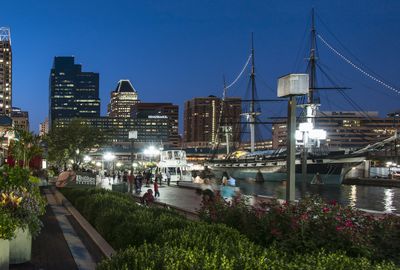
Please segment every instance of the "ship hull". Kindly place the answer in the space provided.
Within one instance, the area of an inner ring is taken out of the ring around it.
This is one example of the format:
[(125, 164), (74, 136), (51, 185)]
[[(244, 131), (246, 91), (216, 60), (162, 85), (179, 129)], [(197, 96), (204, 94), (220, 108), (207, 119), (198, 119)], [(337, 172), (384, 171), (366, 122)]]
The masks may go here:
[[(226, 160), (222, 162), (214, 162), (206, 164), (213, 172), (217, 178), (221, 177), (223, 172), (227, 172), (231, 176), (237, 179), (255, 180), (258, 172), (262, 174), (264, 181), (282, 181), (287, 179), (286, 166), (286, 161), (276, 161), (262, 162), (246, 161), (242, 162), (238, 161), (234, 162), (227, 162)], [(351, 158), (353, 159), (331, 160), (309, 160), (307, 163), (307, 181), (309, 184), (316, 174), (319, 173), (324, 184), (340, 184), (350, 170), (356, 166), (362, 165), (363, 158)], [(296, 164), (295, 168), (296, 172), (296, 182), (301, 182), (303, 178), (301, 171), (301, 165), (299, 160), (296, 160)]]

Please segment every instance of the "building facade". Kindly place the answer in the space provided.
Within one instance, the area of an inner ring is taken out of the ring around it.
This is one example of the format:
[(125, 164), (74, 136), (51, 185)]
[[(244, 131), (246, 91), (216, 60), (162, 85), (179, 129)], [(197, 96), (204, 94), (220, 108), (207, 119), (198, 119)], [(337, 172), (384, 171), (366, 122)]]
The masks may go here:
[[(324, 129), (327, 133), (327, 138), (322, 145), (331, 149), (349, 149), (354, 150), (382, 140), (395, 134), (396, 129), (400, 127), (398, 119), (387, 117), (385, 118), (379, 117), (378, 112), (364, 112), (350, 111), (330, 112), (319, 112), (315, 120), (315, 127), (319, 129)], [(276, 149), (282, 147), (286, 147), (286, 138), (287, 134), (286, 129), (286, 122), (280, 122), (273, 125), (272, 129), (273, 139), (273, 148)]]
[(13, 121), (13, 125), (15, 129), (22, 130), (29, 132), (29, 113), (26, 111), (22, 111), (20, 108), (14, 107), (12, 109), (11, 117)]
[(5, 27), (0, 27), (0, 115), (4, 115), (11, 116), (12, 108), (12, 51), (11, 44), (10, 29)]
[(45, 120), (45, 121), (39, 124), (39, 136), (41, 137), (49, 133), (49, 121), (47, 117)]
[(242, 112), (241, 105), (241, 98), (227, 98), (223, 104), (220, 98), (213, 96), (207, 97), (199, 97), (185, 102), (184, 117), (184, 145), (187, 147), (209, 147), (219, 142), (224, 142), (226, 141), (224, 133), (228, 130), (231, 143), (235, 144), (240, 142), (240, 134), (241, 130), (240, 123), (240, 116)]
[(82, 72), (82, 66), (75, 63), (74, 57), (55, 57), (54, 60), (50, 75), (49, 115), (50, 128), (58, 118), (81, 118), (100, 117), (99, 83), (99, 74), (92, 72)]
[(111, 92), (110, 102), (108, 105), (108, 117), (119, 117), (128, 118), (132, 116), (132, 111), (133, 107), (138, 101), (138, 97), (137, 92), (134, 88), (129, 80), (120, 80), (117, 85), (116, 89)]
[(166, 148), (180, 148), (180, 141), (178, 121), (179, 117), (179, 106), (171, 103), (141, 103), (136, 104), (133, 108), (132, 114), (134, 119), (137, 121), (138, 135), (143, 134), (147, 134), (146, 137), (151, 140), (162, 145)]
[[(103, 132), (106, 138), (106, 144), (110, 146), (117, 147), (124, 149), (131, 149), (131, 144), (132, 142), (129, 138), (129, 132), (135, 130), (138, 132), (138, 136), (133, 142), (135, 151), (139, 151), (149, 145), (155, 145), (160, 146), (163, 142), (167, 145), (169, 134), (169, 129), (167, 123), (164, 118), (142, 118), (138, 119), (121, 117), (122, 118), (113, 118), (105, 116), (100, 117), (86, 118), (79, 118), (82, 124), (91, 126), (96, 128)], [(55, 123), (55, 127), (66, 127), (74, 118), (59, 118)]]

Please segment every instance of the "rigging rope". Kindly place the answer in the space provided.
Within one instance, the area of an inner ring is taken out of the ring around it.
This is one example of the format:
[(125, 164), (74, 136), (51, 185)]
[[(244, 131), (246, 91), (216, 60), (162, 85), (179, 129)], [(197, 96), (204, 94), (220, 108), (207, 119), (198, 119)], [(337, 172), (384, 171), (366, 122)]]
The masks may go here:
[(318, 38), (331, 50), (346, 62), (363, 74), (373, 80), (379, 83), (389, 89), (397, 93), (398, 94), (400, 94), (400, 90), (397, 89), (391, 86), (380, 80), (374, 76), (365, 71), (354, 63), (344, 56), (329, 44), (322, 36), (318, 34)]
[(237, 82), (244, 72), (248, 65), (251, 59), (252, 55), (250, 54), (245, 65), (244, 66), (242, 70), (233, 82), (226, 87), (226, 89), (230, 88), (231, 87)]

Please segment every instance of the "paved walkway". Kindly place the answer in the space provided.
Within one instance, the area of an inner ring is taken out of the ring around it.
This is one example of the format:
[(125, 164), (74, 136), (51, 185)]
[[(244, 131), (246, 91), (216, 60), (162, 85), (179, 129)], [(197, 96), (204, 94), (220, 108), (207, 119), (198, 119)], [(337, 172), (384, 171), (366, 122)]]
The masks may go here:
[[(82, 233), (80, 228), (74, 227), (71, 223), (71, 217), (69, 212), (55, 200), (54, 196), (48, 188), (44, 188), (42, 191), (46, 197), (48, 203), (45, 214), (41, 219), (44, 225), (40, 234), (32, 241), (32, 258), (30, 262), (21, 264), (10, 265), (10, 270), (50, 270), (54, 269), (61, 270), (95, 269), (95, 263), (82, 240)], [(96, 261), (100, 260), (96, 255)]]
[[(157, 202), (164, 203), (176, 207), (183, 209), (190, 212), (194, 212), (200, 208), (201, 202), (201, 195), (197, 194), (195, 189), (183, 188), (178, 187), (175, 183), (171, 183), (170, 187), (165, 184), (159, 186), (160, 197), (155, 199)], [(112, 184), (118, 182), (113, 182), (111, 178), (105, 178), (98, 184), (103, 188), (111, 190), (112, 188)], [(153, 185), (148, 186), (150, 187), (142, 186), (142, 191), (140, 195), (141, 197), (148, 189), (152, 189), (154, 192)]]
[(44, 225), (41, 232), (38, 237), (33, 240), (32, 245), (32, 258), (30, 262), (21, 264), (10, 265), (10, 269), (17, 270), (28, 270), (51, 269), (70, 270), (78, 269), (63, 234), (62, 230), (61, 230), (55, 215), (51, 206), (47, 204), (45, 216), (40, 217)]

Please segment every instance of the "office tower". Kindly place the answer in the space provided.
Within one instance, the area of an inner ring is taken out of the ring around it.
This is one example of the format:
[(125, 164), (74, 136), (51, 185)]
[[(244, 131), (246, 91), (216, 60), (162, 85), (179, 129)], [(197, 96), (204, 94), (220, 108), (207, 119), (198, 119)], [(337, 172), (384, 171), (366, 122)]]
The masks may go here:
[(198, 97), (185, 102), (184, 121), (184, 143), (186, 147), (210, 147), (219, 142), (226, 142), (226, 137), (223, 132), (229, 132), (230, 143), (240, 143), (240, 130), (241, 98), (227, 98), (221, 109), (222, 101), (220, 98), (213, 96), (208, 97)]
[(132, 108), (138, 101), (138, 97), (137, 92), (134, 88), (129, 80), (120, 80), (117, 85), (116, 89), (111, 92), (110, 102), (108, 105), (108, 117), (122, 117), (126, 118), (131, 117)]
[(10, 116), (12, 109), (12, 54), (10, 33), (10, 29), (5, 27), (1, 27), (0, 30), (0, 115), (5, 115)]
[(14, 128), (20, 130), (29, 131), (29, 114), (27, 111), (23, 111), (19, 108), (15, 107), (12, 108), (11, 116), (13, 123)]
[(50, 128), (58, 118), (83, 118), (100, 117), (99, 83), (99, 74), (92, 72), (82, 72), (82, 66), (79, 64), (75, 64), (74, 57), (55, 57), (54, 60), (50, 75), (50, 81), (49, 110)]
[(178, 131), (178, 120), (179, 106), (171, 103), (146, 103), (140, 102), (135, 105), (132, 112), (133, 118), (136, 119), (139, 140), (150, 142), (151, 141), (157, 144), (161, 144), (166, 148), (180, 148), (180, 139)]

